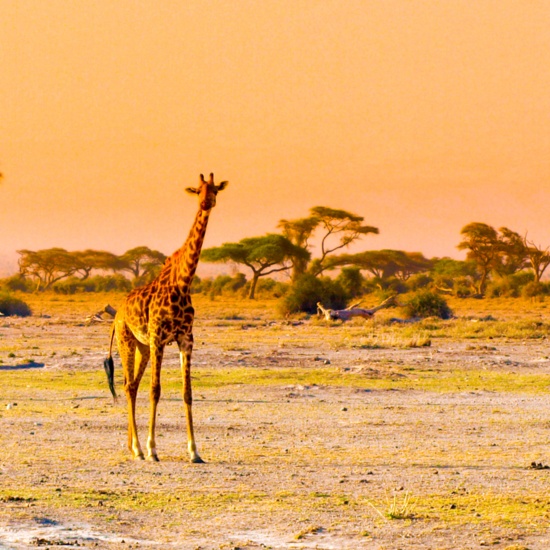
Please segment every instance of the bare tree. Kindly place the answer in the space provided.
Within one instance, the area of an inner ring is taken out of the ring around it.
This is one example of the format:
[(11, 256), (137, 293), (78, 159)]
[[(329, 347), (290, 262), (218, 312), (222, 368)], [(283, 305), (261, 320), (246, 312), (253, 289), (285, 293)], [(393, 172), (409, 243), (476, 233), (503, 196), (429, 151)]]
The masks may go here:
[(536, 245), (533, 241), (529, 241), (526, 234), (523, 240), (527, 253), (527, 262), (529, 266), (533, 270), (535, 278), (535, 282), (539, 283), (545, 271), (550, 264), (550, 246), (543, 249), (540, 245)]
[(293, 280), (307, 272), (315, 276), (321, 275), (325, 271), (332, 268), (330, 257), (335, 251), (348, 247), (351, 243), (368, 234), (378, 234), (378, 228), (372, 226), (362, 225), (364, 218), (344, 210), (321, 206), (317, 206), (310, 209), (310, 217), (293, 220), (280, 220), (279, 225), (283, 230), (284, 235), (294, 244), (308, 250), (311, 248), (309, 241), (315, 232), (321, 232), (321, 245), (320, 256), (313, 259), (308, 264), (307, 260), (301, 259), (294, 263)]

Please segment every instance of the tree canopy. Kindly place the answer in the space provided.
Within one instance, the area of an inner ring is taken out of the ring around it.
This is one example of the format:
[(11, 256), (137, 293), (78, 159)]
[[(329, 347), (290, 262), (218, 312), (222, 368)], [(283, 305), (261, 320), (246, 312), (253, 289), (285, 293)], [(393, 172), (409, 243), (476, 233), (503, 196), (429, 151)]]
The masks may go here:
[(288, 270), (291, 266), (291, 261), (299, 258), (305, 260), (309, 259), (309, 253), (305, 248), (295, 245), (286, 237), (276, 234), (268, 234), (261, 237), (246, 238), (236, 243), (226, 243), (219, 247), (215, 247), (203, 250), (200, 258), (206, 262), (231, 262), (247, 266), (253, 273), (250, 287), (249, 298), (254, 299), (257, 282), (259, 278), (274, 273)]
[(136, 279), (144, 277), (151, 274), (164, 264), (166, 257), (163, 253), (145, 246), (139, 246), (126, 251), (120, 258), (120, 265), (119, 270), (131, 272)]
[(377, 227), (362, 225), (364, 218), (344, 210), (321, 206), (317, 206), (310, 209), (310, 217), (293, 220), (281, 220), (278, 225), (283, 231), (284, 235), (292, 241), (295, 245), (303, 247), (311, 252), (311, 245), (310, 240), (316, 231), (320, 233), (320, 256), (312, 259), (309, 265), (302, 260), (294, 262), (293, 276), (294, 280), (306, 271), (317, 277), (332, 266), (327, 258), (336, 251), (348, 246), (353, 242), (365, 235), (380, 233)]
[(521, 236), (517, 233), (505, 227), (501, 227), (498, 231), (486, 223), (474, 222), (462, 227), (461, 234), (463, 239), (456, 248), (467, 251), (467, 259), (472, 261), (476, 264), (479, 277), (477, 281), (476, 290), (479, 295), (484, 295), (490, 273), (493, 272), (502, 276), (512, 275), (528, 265), (528, 250)]
[(16, 251), (20, 255), (19, 264), (20, 275), (29, 276), (37, 281), (37, 290), (44, 290), (48, 289), (56, 282), (66, 277), (73, 275), (78, 270), (78, 266), (75, 256), (63, 248), (52, 248), (37, 251), (25, 250)]
[(76, 273), (81, 274), (83, 280), (87, 279), (94, 269), (105, 270), (110, 270), (117, 271), (123, 267), (123, 263), (118, 256), (110, 252), (89, 249), (70, 253), (74, 257), (77, 268)]
[(456, 248), (467, 251), (467, 259), (472, 260), (476, 265), (480, 276), (476, 288), (478, 294), (483, 295), (485, 291), (488, 277), (490, 272), (498, 266), (500, 255), (500, 251), (498, 235), (497, 231), (492, 227), (484, 223), (474, 222), (463, 227), (461, 231), (463, 239)]
[(431, 267), (432, 263), (419, 252), (409, 252), (398, 250), (385, 249), (366, 251), (354, 254), (344, 254), (331, 257), (326, 264), (328, 269), (332, 269), (344, 266), (353, 266), (369, 273), (377, 280), (379, 286), (393, 277), (402, 281), (406, 281), (414, 274), (428, 271)]
[(162, 253), (144, 246), (134, 248), (119, 256), (109, 252), (89, 249), (82, 251), (68, 251), (63, 248), (54, 248), (35, 251), (29, 250), (19, 250), (19, 274), (24, 277), (36, 281), (36, 290), (48, 290), (57, 282), (72, 276), (79, 277), (83, 281), (89, 278), (93, 270), (108, 271), (128, 271), (134, 275), (134, 285), (143, 282), (144, 278), (153, 277), (166, 258)]

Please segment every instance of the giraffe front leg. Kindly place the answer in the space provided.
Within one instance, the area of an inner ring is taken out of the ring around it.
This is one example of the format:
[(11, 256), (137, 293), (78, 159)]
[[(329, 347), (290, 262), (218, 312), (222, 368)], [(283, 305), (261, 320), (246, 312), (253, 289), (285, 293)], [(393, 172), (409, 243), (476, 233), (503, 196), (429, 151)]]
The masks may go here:
[(183, 396), (187, 425), (187, 432), (188, 450), (191, 462), (196, 463), (204, 463), (197, 451), (194, 435), (192, 412), (192, 399), (191, 376), (191, 357), (193, 345), (193, 338), (191, 334), (183, 342), (179, 343), (180, 351), (180, 359), (183, 381)]
[(159, 344), (155, 344), (151, 346), (151, 359), (152, 361), (150, 401), (150, 408), (149, 431), (147, 443), (147, 460), (159, 461), (156, 446), (155, 434), (156, 422), (157, 408), (161, 393), (161, 386), (160, 381), (161, 369), (164, 346)]

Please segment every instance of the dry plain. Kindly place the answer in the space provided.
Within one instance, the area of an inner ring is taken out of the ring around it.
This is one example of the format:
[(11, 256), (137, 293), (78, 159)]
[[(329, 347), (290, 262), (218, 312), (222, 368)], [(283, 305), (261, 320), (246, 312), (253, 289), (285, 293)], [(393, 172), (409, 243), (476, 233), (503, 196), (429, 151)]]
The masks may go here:
[[(180, 375), (176, 348), (168, 346), (163, 367), (163, 393), (159, 409), (158, 438), (159, 463), (131, 460), (126, 448), (126, 410), (124, 399), (112, 403), (102, 367), (108, 344), (109, 323), (85, 325), (84, 318), (109, 303), (116, 308), (125, 297), (119, 294), (60, 296), (24, 296), (34, 311), (33, 317), (0, 319), (0, 548), (62, 547), (129, 548), (186, 548), (453, 549), (490, 547), (513, 550), (550, 548), (550, 454), (550, 310), (545, 302), (518, 300), (466, 300), (450, 302), (457, 317), (448, 321), (429, 319), (411, 325), (389, 324), (388, 317), (399, 317), (399, 310), (380, 311), (375, 320), (331, 324), (314, 318), (288, 321), (277, 316), (275, 302), (195, 298), (196, 316), (193, 373), (195, 427), (199, 451), (207, 464), (189, 464), (186, 457)], [(148, 408), (148, 379), (144, 379), (139, 398), (140, 433), (144, 442)], [(115, 354), (117, 390), (122, 395), (120, 362)]]

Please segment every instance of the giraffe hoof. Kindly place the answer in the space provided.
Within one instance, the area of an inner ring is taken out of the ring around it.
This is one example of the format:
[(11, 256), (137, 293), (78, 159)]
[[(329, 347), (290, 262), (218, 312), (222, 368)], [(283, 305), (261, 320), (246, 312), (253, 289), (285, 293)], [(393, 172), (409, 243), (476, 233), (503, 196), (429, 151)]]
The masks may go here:
[(142, 454), (135, 455), (134, 458), (136, 460), (145, 460), (145, 458), (143, 454), (141, 453)]
[(157, 455), (155, 454), (151, 454), (153, 455), (148, 455), (147, 458), (148, 461), (159, 462), (159, 459)]
[(195, 456), (191, 457), (191, 463), (205, 463), (203, 459), (198, 455), (193, 455)]

